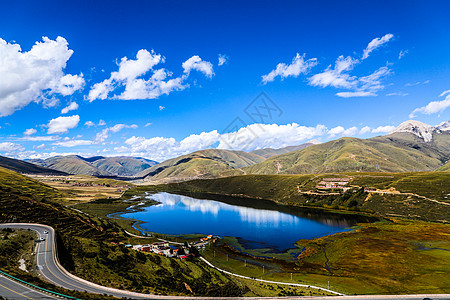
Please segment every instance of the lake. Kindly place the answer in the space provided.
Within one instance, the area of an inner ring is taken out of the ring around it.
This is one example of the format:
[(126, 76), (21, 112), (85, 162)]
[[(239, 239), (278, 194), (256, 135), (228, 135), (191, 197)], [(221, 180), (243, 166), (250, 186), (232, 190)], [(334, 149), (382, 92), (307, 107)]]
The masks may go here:
[(133, 219), (145, 222), (139, 225), (145, 231), (171, 235), (196, 234), (238, 237), (246, 248), (272, 248), (278, 251), (294, 248), (294, 243), (301, 239), (309, 239), (345, 231), (358, 222), (369, 222), (368, 218), (356, 215), (332, 214), (317, 210), (307, 210), (284, 206), (263, 200), (239, 199), (228, 197), (221, 197), (221, 201), (196, 198), (182, 195), (172, 194), (164, 192), (145, 196), (149, 199), (156, 200), (160, 204), (149, 206), (144, 206), (137, 210), (135, 206), (130, 208), (130, 212), (120, 213), (120, 217)]

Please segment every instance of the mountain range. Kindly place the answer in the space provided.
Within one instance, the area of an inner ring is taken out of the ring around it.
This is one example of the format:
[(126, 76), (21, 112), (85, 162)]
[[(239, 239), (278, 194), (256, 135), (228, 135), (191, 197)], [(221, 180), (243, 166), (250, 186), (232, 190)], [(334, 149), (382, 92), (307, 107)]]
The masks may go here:
[(99, 156), (86, 158), (76, 155), (69, 155), (67, 156), (57, 156), (46, 159), (39, 159), (29, 160), (28, 162), (44, 167), (57, 170), (70, 174), (99, 176), (133, 176), (142, 171), (158, 163), (156, 162), (145, 158), (120, 156), (116, 157), (105, 157)]
[(387, 172), (440, 171), (450, 171), (450, 121), (444, 122), (437, 126), (433, 126), (409, 119), (387, 135), (364, 139), (346, 137), (320, 144), (309, 143), (277, 149), (267, 148), (249, 152), (214, 149), (201, 150), (174, 158), (160, 163), (144, 158), (119, 156), (115, 157), (106, 157), (98, 156), (86, 158), (75, 155), (51, 157), (47, 159), (30, 160), (26, 162), (0, 157), (0, 166), (23, 173), (32, 173), (49, 174), (55, 170), (64, 173), (98, 176), (123, 176), (139, 178), (152, 182), (165, 182), (185, 180), (197, 178), (211, 178), (247, 174), (294, 174), (365, 171), (370, 172)]

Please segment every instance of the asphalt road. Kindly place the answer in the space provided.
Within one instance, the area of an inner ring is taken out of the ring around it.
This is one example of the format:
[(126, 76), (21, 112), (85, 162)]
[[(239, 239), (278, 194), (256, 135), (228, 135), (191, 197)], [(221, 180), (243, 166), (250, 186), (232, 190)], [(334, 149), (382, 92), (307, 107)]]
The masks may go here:
[[(38, 272), (44, 279), (56, 285), (64, 288), (70, 290), (84, 291), (89, 293), (104, 294), (115, 296), (121, 298), (123, 297), (135, 299), (219, 299), (217, 298), (195, 297), (163, 296), (140, 294), (101, 286), (82, 279), (71, 274), (62, 267), (56, 258), (55, 233), (52, 227), (36, 224), (15, 224), (10, 223), (6, 224), (0, 224), (0, 228), (30, 229), (36, 231), (40, 237), (46, 239), (38, 243), (36, 250)], [(56, 299), (21, 285), (4, 277), (0, 276), (0, 294), (8, 299)], [(283, 299), (331, 299), (335, 300), (342, 299), (360, 299), (383, 300), (393, 299), (398, 300), (423, 300), (424, 298), (437, 299), (446, 299), (450, 300), (450, 295), (382, 295), (378, 296), (344, 296), (322, 297), (286, 297)], [(281, 299), (281, 297), (271, 297), (263, 299)], [(262, 299), (261, 297), (255, 298), (246, 298), (247, 299)]]
[(55, 296), (51, 296), (33, 289), (27, 286), (21, 284), (15, 281), (4, 276), (0, 275), (0, 296), (1, 296), (7, 299), (60, 299)]

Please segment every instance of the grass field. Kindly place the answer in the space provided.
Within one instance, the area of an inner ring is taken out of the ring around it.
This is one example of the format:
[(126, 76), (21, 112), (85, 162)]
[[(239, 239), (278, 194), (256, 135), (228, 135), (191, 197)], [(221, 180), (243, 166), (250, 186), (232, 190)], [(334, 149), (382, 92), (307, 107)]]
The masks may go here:
[(109, 198), (119, 198), (128, 188), (134, 185), (128, 182), (127, 182), (110, 179), (100, 179), (92, 176), (82, 175), (56, 176), (30, 175), (30, 177), (56, 189), (66, 194), (65, 199), (65, 204), (74, 204), (82, 202), (87, 202), (98, 199)]
[(311, 284), (327, 287), (329, 281), (332, 289), (347, 294), (403, 294), (426, 293), (450, 293), (450, 225), (413, 221), (402, 220), (393, 222), (380, 222), (369, 224), (361, 224), (360, 228), (352, 232), (347, 232), (312, 240), (299, 240), (298, 245), (305, 250), (298, 258), (297, 263), (266, 259), (245, 255), (230, 248), (219, 244), (206, 250), (203, 254), (209, 261), (221, 268), (238, 274), (270, 280)]

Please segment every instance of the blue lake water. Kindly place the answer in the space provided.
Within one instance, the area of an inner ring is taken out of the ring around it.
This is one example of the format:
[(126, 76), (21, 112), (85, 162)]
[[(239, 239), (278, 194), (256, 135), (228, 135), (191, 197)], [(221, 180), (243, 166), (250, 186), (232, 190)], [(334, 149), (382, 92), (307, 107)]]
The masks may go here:
[(272, 248), (280, 251), (294, 247), (293, 244), (300, 239), (309, 239), (347, 230), (351, 226), (360, 220), (353, 216), (321, 213), (294, 209), (292, 210), (285, 207), (264, 201), (241, 200), (246, 205), (237, 205), (214, 200), (200, 199), (186, 196), (167, 193), (157, 193), (146, 197), (160, 202), (160, 204), (144, 207), (139, 211), (132, 210), (119, 216), (143, 221), (140, 227), (146, 231), (174, 235), (199, 233), (205, 235), (209, 234), (221, 236), (232, 236), (240, 238), (248, 248)]

